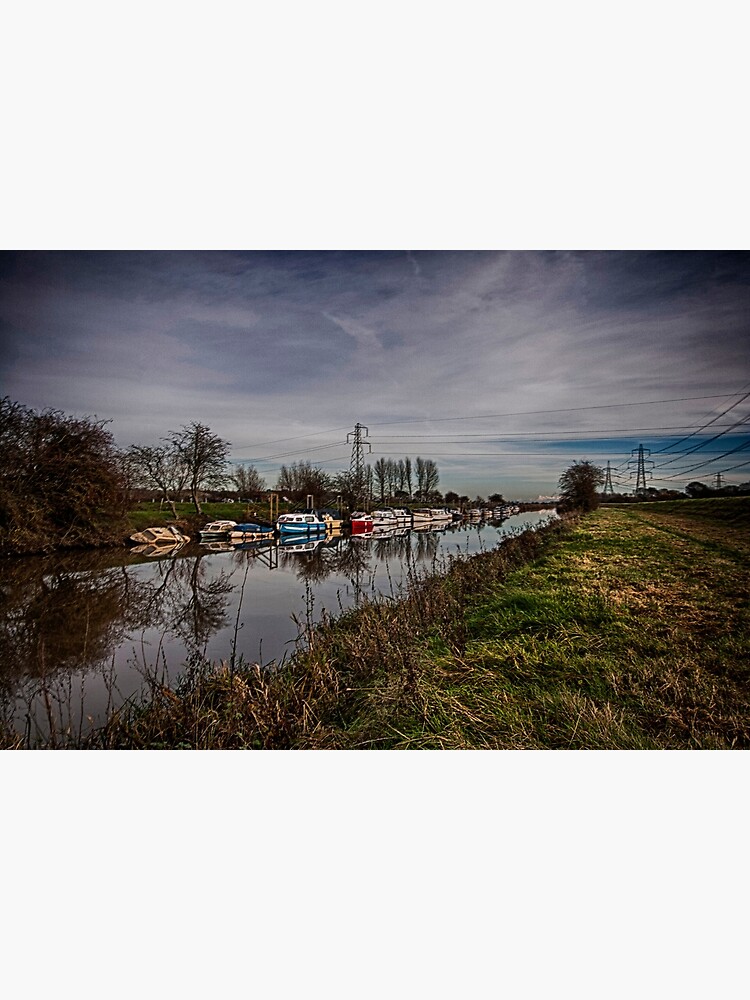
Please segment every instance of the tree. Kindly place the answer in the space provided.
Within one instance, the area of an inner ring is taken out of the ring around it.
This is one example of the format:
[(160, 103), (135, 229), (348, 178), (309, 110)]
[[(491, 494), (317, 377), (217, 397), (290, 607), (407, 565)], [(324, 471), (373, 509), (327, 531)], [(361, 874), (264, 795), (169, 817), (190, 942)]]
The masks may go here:
[(488, 502), (498, 505), (505, 502), (503, 495), (499, 493), (493, 493), (488, 496)]
[(177, 517), (175, 498), (181, 495), (188, 483), (189, 469), (182, 456), (171, 442), (158, 446), (131, 445), (125, 456), (127, 469), (134, 485), (157, 490), (161, 493), (163, 501), (169, 505), (175, 518)]
[(21, 552), (115, 540), (119, 537), (126, 503), (126, 486), (121, 453), (116, 449), (112, 436), (105, 428), (107, 422), (86, 417), (78, 418), (54, 410), (34, 411), (6, 397), (0, 401), (0, 551)]
[(198, 514), (203, 514), (198, 495), (198, 490), (216, 488), (224, 485), (226, 478), (225, 471), (230, 444), (212, 432), (209, 427), (197, 422), (193, 422), (170, 435), (168, 441), (175, 450), (180, 461), (187, 467), (188, 473), (187, 484), (190, 490), (192, 500)]
[(412, 468), (411, 458), (407, 457), (404, 460), (404, 486), (410, 498), (412, 497), (413, 493)]
[(388, 483), (388, 460), (382, 457), (377, 459), (373, 466), (373, 473), (375, 486), (379, 493), (381, 503), (384, 502)]
[(578, 510), (586, 512), (596, 509), (600, 501), (599, 488), (604, 481), (605, 475), (603, 470), (588, 460), (576, 461), (561, 475), (558, 485), (561, 500), (559, 506), (564, 510)]
[(231, 482), (235, 485), (242, 496), (247, 497), (256, 495), (262, 493), (266, 490), (266, 481), (252, 464), (247, 466), (237, 465), (230, 477)]
[(425, 497), (436, 491), (439, 483), (439, 475), (436, 463), (432, 460), (428, 459), (422, 459), (419, 455), (416, 459), (417, 494)]
[(281, 466), (276, 489), (285, 493), (296, 493), (306, 495), (315, 495), (319, 496), (330, 491), (332, 485), (330, 477), (320, 468), (307, 461), (294, 462), (288, 467), (284, 465)]
[(698, 481), (692, 481), (685, 486), (685, 491), (690, 498), (696, 498), (705, 497), (711, 495), (712, 491), (708, 485)]

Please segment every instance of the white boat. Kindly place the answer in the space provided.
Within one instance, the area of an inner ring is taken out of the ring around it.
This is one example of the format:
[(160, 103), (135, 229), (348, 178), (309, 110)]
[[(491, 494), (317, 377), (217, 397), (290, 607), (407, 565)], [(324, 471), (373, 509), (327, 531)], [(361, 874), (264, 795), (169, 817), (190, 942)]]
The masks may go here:
[(419, 525), (425, 525), (431, 523), (433, 520), (433, 513), (431, 508), (419, 508), (412, 511), (412, 523), (415, 527)]
[(230, 520), (217, 520), (206, 524), (200, 531), (200, 536), (201, 542), (224, 540), (228, 538), (230, 531), (236, 527), (237, 522)]
[(432, 521), (448, 522), (453, 520), (452, 514), (444, 509), (431, 509), (432, 517)]
[(388, 528), (398, 526), (398, 520), (394, 512), (388, 508), (383, 510), (374, 510), (371, 515), (374, 528)]
[(160, 526), (156, 527), (149, 527), (130, 536), (130, 540), (139, 545), (144, 545), (148, 546), (155, 545), (174, 545), (188, 542), (191, 538), (173, 526)]
[(411, 524), (411, 513), (409, 510), (402, 508), (392, 508), (392, 511), (399, 525), (407, 526)]

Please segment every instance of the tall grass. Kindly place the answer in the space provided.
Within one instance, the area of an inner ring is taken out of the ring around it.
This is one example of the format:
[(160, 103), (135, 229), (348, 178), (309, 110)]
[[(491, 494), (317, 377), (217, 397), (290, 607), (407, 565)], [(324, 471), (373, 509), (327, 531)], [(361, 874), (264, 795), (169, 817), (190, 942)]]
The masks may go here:
[(277, 749), (384, 745), (383, 726), (402, 712), (424, 712), (426, 677), (433, 669), (432, 654), (435, 649), (461, 650), (464, 639), (464, 606), (467, 596), (492, 586), (525, 561), (536, 556), (565, 530), (561, 521), (508, 540), (497, 549), (466, 559), (455, 559), (423, 576), (412, 566), (406, 591), (400, 599), (372, 596), (356, 609), (312, 627), (310, 614), (300, 623), (299, 647), (287, 665), (275, 670), (232, 659), (216, 664), (193, 661), (175, 689), (153, 678), (146, 702), (126, 705), (114, 713), (106, 725), (87, 738), (86, 746), (106, 748), (248, 748)]

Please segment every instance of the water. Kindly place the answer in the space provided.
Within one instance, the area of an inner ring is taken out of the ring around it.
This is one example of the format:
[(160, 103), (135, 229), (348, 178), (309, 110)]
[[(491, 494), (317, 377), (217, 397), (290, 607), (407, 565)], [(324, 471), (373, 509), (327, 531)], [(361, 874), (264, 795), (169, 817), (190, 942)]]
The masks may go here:
[(398, 597), (409, 571), (440, 568), (450, 556), (462, 557), (495, 547), (506, 536), (548, 520), (552, 511), (520, 514), (497, 524), (464, 524), (419, 531), (404, 531), (395, 537), (340, 537), (307, 544), (266, 544), (244, 550), (218, 551), (193, 543), (173, 555), (149, 557), (124, 550), (64, 554), (3, 561), (0, 591), (0, 709), (4, 722), (32, 743), (53, 733), (78, 735), (103, 722), (113, 707), (143, 692), (151, 677), (172, 683), (193, 659), (279, 663), (292, 653), (307, 622), (317, 622), (325, 611), (334, 615), (376, 594)]

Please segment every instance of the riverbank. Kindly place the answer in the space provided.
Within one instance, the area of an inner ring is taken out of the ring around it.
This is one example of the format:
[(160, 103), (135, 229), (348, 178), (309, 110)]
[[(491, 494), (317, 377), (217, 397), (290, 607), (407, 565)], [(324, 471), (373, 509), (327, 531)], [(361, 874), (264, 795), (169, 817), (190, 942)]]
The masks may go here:
[(631, 749), (746, 748), (750, 746), (749, 636), (747, 562), (750, 555), (750, 500), (714, 500), (604, 508), (578, 521), (562, 521), (508, 540), (501, 547), (453, 563), (428, 577), (412, 576), (408, 597), (365, 605), (313, 630), (299, 623), (310, 649), (298, 653), (291, 666), (273, 674), (242, 662), (212, 666), (195, 663), (173, 690), (154, 681), (148, 703), (119, 711), (83, 745), (116, 748), (514, 748)]

